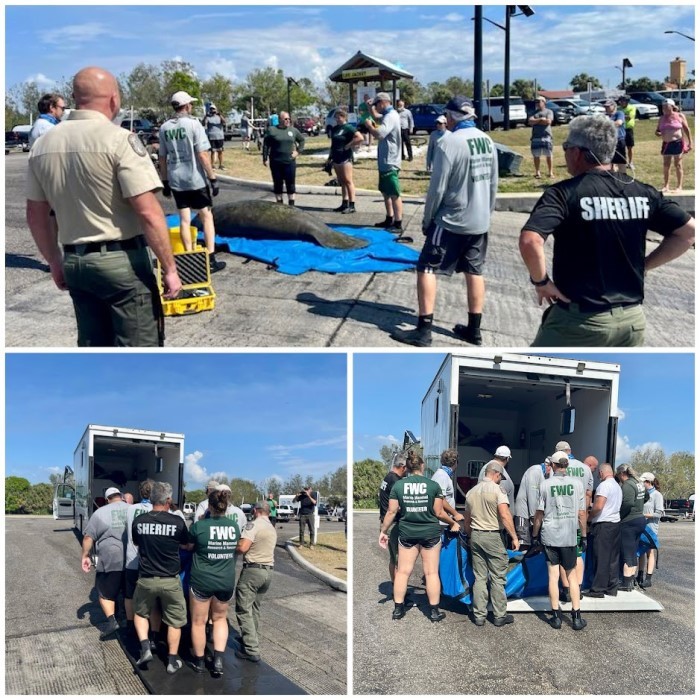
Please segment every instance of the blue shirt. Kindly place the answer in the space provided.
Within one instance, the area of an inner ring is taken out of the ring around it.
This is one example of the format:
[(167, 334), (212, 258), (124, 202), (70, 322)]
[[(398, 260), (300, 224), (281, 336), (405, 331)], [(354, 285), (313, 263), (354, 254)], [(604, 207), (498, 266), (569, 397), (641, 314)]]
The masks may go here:
[(619, 120), (623, 123), (617, 127), (618, 131), (618, 140), (624, 139), (626, 134), (625, 123), (625, 113), (618, 109), (615, 113), (606, 115), (614, 122)]

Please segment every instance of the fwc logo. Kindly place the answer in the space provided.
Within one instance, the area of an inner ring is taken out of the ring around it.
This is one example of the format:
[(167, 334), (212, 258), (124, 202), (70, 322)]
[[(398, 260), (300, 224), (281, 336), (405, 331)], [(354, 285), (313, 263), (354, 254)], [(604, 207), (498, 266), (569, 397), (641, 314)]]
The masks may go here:
[(423, 495), (427, 493), (427, 485), (424, 483), (405, 483), (403, 486), (404, 495)]

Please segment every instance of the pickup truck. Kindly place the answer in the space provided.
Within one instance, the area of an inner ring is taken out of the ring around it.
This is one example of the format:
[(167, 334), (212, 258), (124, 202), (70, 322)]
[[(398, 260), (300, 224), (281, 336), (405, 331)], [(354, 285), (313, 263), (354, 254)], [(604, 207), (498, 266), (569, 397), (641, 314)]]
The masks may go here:
[(29, 151), (29, 132), (11, 131), (5, 131), (5, 156), (12, 150), (17, 150), (21, 149), (24, 153)]

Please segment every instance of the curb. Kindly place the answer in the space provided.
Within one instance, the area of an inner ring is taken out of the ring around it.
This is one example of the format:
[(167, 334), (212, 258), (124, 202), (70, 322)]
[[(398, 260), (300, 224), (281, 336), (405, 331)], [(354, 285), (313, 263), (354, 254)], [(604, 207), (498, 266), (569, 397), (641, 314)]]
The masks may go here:
[(297, 549), (294, 545), (293, 540), (299, 538), (297, 537), (286, 541), (284, 546), (292, 558), (297, 563), (309, 572), (331, 587), (344, 593), (347, 593), (347, 582), (331, 575), (314, 566), (298, 553)]

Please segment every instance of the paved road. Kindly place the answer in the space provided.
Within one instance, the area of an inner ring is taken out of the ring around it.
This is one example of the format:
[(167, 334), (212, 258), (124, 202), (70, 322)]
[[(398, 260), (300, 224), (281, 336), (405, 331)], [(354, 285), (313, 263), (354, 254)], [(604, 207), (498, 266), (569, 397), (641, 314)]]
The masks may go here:
[(419, 565), (409, 581), (421, 609), (412, 609), (402, 621), (391, 621), (391, 588), (388, 577), (388, 554), (377, 546), (378, 516), (374, 514), (355, 514), (353, 521), (354, 562), (353, 579), (354, 676), (353, 689), (354, 694), (466, 694), (471, 695), (494, 694), (534, 695), (575, 694), (638, 695), (694, 693), (695, 588), (694, 565), (694, 523), (662, 523), (660, 564), (651, 593), (666, 608), (660, 613), (587, 613), (588, 628), (575, 634), (567, 625), (556, 631), (532, 613), (517, 614), (515, 624), (499, 629), (490, 624), (478, 629), (469, 620), (461, 606), (447, 610), (446, 620), (433, 625), (426, 616), (427, 602), (421, 583)]
[[(78, 542), (67, 521), (57, 522), (50, 518), (6, 517), (6, 583), (5, 588), (6, 694), (145, 694), (145, 689), (116, 641), (98, 642), (98, 628), (105, 622), (93, 589), (94, 576), (80, 572)], [(279, 545), (276, 555), (276, 567), (273, 582), (261, 608), (261, 643), (263, 660), (312, 694), (345, 694), (347, 689), (346, 595), (330, 589), (293, 562)], [(279, 541), (281, 546), (288, 535), (286, 526), (280, 530)], [(230, 616), (231, 625), (236, 627), (234, 614)]]
[[(166, 345), (181, 347), (406, 347), (389, 338), (390, 331), (416, 322), (415, 273), (329, 275), (315, 271), (292, 277), (268, 270), (265, 264), (222, 253), (229, 266), (213, 278), (217, 299), (214, 311), (166, 320)], [(23, 185), (27, 154), (12, 154), (6, 158), (6, 344), (11, 347), (73, 347), (76, 341), (75, 325), (69, 296), (56, 290), (25, 226)], [(525, 347), (534, 339), (541, 315), (517, 248), (517, 237), (527, 214), (505, 211), (494, 214), (489, 240), (489, 258), (486, 269), (487, 291), (482, 328), (486, 346)], [(695, 251), (691, 251), (682, 258), (649, 274), (647, 281), (647, 347), (684, 347), (694, 335), (694, 285)], [(436, 310), (434, 342), (437, 347), (466, 347), (450, 333), (454, 324), (466, 321), (464, 280), (457, 277), (441, 281)], [(340, 197), (300, 191), (297, 204), (327, 222), (348, 224), (347, 217), (330, 212)], [(352, 217), (352, 225), (369, 226), (384, 217), (381, 197), (366, 193), (358, 197), (358, 213)], [(270, 186), (247, 188), (236, 183), (223, 184), (217, 203), (253, 199), (273, 200)], [(421, 198), (409, 197), (405, 201), (404, 222), (417, 250), (422, 244), (421, 223), (423, 208)], [(166, 212), (174, 212), (172, 200), (163, 200)], [(655, 247), (655, 236), (649, 236), (648, 249)]]

